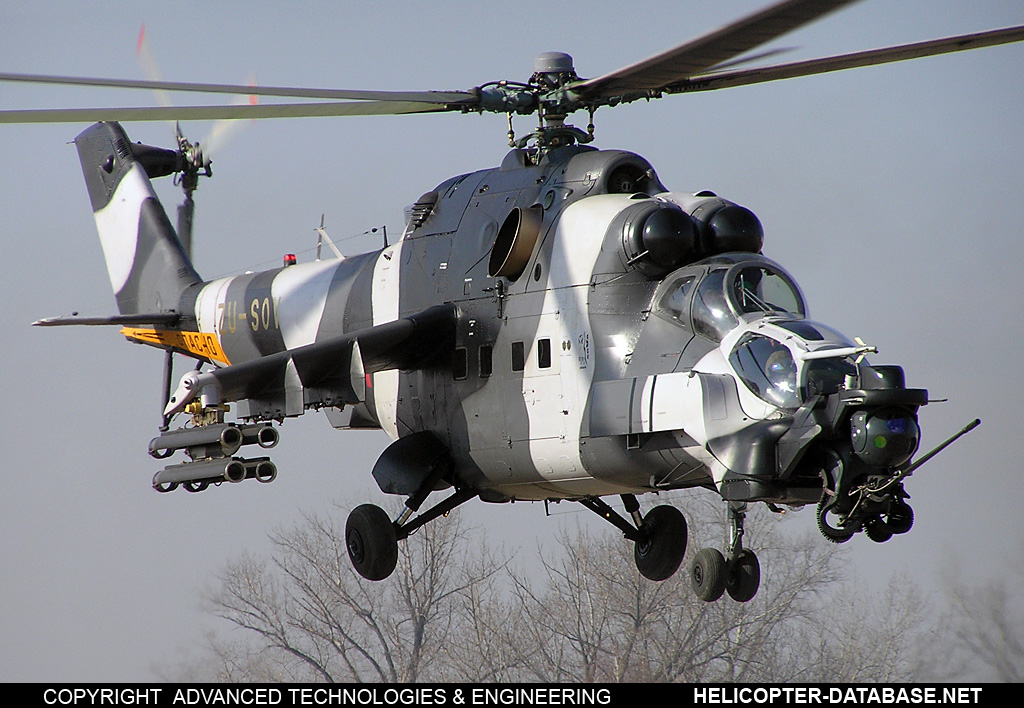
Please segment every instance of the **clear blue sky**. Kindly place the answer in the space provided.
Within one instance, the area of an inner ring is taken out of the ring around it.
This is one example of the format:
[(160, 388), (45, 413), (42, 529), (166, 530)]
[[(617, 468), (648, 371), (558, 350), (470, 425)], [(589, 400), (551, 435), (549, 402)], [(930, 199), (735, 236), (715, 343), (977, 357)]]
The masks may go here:
[[(678, 191), (710, 189), (757, 212), (766, 228), (765, 253), (788, 268), (804, 288), (813, 317), (879, 347), (875, 362), (903, 364), (910, 384), (950, 400), (922, 410), (925, 450), (979, 415), (983, 426), (908, 481), (917, 517), (913, 532), (883, 545), (855, 539), (854, 568), (875, 586), (899, 568), (930, 585), (947, 569), (981, 578), (999, 576), (1024, 539), (1018, 504), (1021, 383), (1024, 166), (1024, 46), (1019, 45), (597, 111), (597, 146), (630, 149), (651, 159), (664, 183)], [(386, 440), (382, 433), (338, 433), (318, 414), (287, 421), (273, 456), (282, 472), (273, 485), (245, 484), (194, 495), (156, 495), (148, 482), (159, 466), (145, 451), (158, 423), (161, 353), (127, 344), (113, 329), (40, 329), (27, 326), (41, 316), (113, 313), (114, 305), (72, 140), (85, 125), (0, 126), (0, 222), (3, 232), (0, 368), (0, 681), (133, 681), (153, 678), (153, 667), (178, 662), (214, 623), (198, 602), (229, 557), (267, 549), (266, 533), (338, 501), (381, 500), (368, 472)], [(134, 50), (141, 23), (167, 80), (262, 84), (371, 89), (465, 89), (492, 79), (528, 79), (536, 53), (569, 51), (581, 76), (595, 76), (636, 61), (768, 4), (760, 1), (619, 2), (265, 3), (175, 1), (41, 2), (0, 5), (0, 71), (142, 78)], [(197, 192), (195, 266), (207, 278), (276, 265), (286, 251), (310, 260), (321, 213), (336, 240), (382, 225), (399, 233), (403, 207), (451, 175), (498, 164), (506, 149), (503, 116), (440, 116), (269, 121), (248, 126), (215, 157), (215, 178)], [(1024, 3), (970, 0), (867, 0), (774, 43), (795, 48), (786, 61), (1024, 23)], [(488, 507), (475, 502), (464, 509), (475, 522), (489, 519), (488, 534), (530, 552), (565, 520), (544, 518), (541, 504)], [(153, 101), (143, 92), (0, 84), (0, 108), (91, 106)], [(126, 125), (133, 140), (170, 146), (172, 128), (160, 123)], [(377, 236), (343, 242), (349, 252), (377, 247)], [(186, 124), (187, 134), (201, 140), (209, 124)], [(787, 524), (814, 526), (808, 509)], [(172, 208), (178, 196), (168, 183), (161, 188)], [(529, 131), (533, 118), (517, 118), (517, 132)]]

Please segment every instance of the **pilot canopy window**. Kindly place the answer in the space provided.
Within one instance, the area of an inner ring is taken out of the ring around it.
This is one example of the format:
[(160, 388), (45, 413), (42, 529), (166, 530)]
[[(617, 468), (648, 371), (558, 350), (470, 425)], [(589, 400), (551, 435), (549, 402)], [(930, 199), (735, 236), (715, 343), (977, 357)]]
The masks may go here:
[(739, 311), (745, 313), (786, 313), (801, 317), (804, 313), (804, 307), (799, 294), (794, 285), (781, 275), (763, 266), (744, 267), (735, 275), (732, 285), (733, 290), (732, 295)]
[(724, 284), (726, 269), (719, 269), (710, 272), (702, 280), (697, 290), (692, 307), (693, 328), (696, 333), (714, 342), (720, 342), (725, 335), (739, 323), (730, 309), (726, 299)]
[(677, 320), (685, 323), (689, 317), (690, 291), (695, 280), (695, 276), (687, 276), (678, 280), (669, 287), (668, 291), (661, 299), (659, 303), (659, 309), (664, 313)]
[(741, 265), (731, 268), (715, 268), (698, 280), (696, 276), (684, 276), (671, 283), (657, 302), (657, 308), (660, 313), (683, 325), (689, 325), (695, 333), (713, 342), (721, 342), (725, 335), (739, 324), (741, 318), (748, 320), (757, 316), (787, 314), (797, 318), (803, 318), (805, 310), (802, 299), (795, 285), (785, 276), (764, 265)]
[(784, 408), (796, 408), (800, 404), (796, 383), (797, 367), (790, 351), (785, 345), (769, 337), (747, 333), (740, 340), (730, 355), (729, 360), (740, 380), (757, 396), (768, 403)]

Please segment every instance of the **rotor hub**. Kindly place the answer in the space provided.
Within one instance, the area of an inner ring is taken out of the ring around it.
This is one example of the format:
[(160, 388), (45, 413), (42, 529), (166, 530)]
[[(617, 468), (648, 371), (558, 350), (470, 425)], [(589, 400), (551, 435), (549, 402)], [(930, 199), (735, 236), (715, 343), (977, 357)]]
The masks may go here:
[(569, 81), (578, 80), (571, 55), (563, 52), (544, 52), (536, 57), (534, 61), (534, 73), (529, 83), (549, 88), (555, 88), (563, 86)]

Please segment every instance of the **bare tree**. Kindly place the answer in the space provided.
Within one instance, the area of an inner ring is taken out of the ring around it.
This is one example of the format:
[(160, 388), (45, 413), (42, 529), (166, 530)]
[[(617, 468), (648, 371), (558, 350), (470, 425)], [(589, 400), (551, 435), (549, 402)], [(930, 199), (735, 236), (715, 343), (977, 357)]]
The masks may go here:
[(995, 579), (976, 584), (948, 581), (946, 592), (948, 607), (941, 625), (945, 634), (944, 639), (955, 656), (952, 666), (944, 667), (948, 677), (1018, 683), (1024, 682), (1024, 557), (1020, 557), (1015, 565), (1011, 565), (1012, 573), (1010, 578)]
[[(543, 569), (535, 578), (512, 568), (509, 561), (482, 543), (473, 547), (456, 513), (427, 525), (400, 545), (399, 569), (387, 580), (375, 584), (356, 575), (348, 561), (343, 528), (330, 518), (310, 516), (293, 529), (274, 535), (271, 559), (241, 558), (228, 566), (211, 601), (215, 612), (243, 630), (240, 640), (213, 643), (218, 680), (548, 682), (905, 681), (917, 676), (913, 644), (927, 617), (912, 585), (904, 581), (875, 596), (841, 584), (845, 550), (808, 535), (793, 535), (767, 511), (748, 514), (744, 543), (762, 558), (764, 571), (758, 596), (744, 604), (725, 598), (708, 604), (693, 597), (687, 565), (665, 582), (650, 582), (637, 572), (631, 544), (607, 529), (563, 531), (557, 551), (543, 556)], [(718, 545), (725, 528), (721, 506), (691, 499), (687, 511), (691, 532), (690, 555), (704, 545)]]
[(397, 571), (387, 581), (372, 583), (357, 576), (350, 566), (342, 528), (334, 519), (308, 515), (296, 528), (273, 535), (274, 555), (270, 561), (244, 557), (229, 565), (220, 578), (220, 588), (209, 598), (215, 613), (258, 637), (256, 644), (218, 645), (223, 677), (238, 680), (269, 680), (410, 682), (438, 676), (437, 659), (443, 655), (441, 638), (452, 632), (454, 611), (462, 597), (494, 575), (499, 566), (483, 559), (475, 564), (456, 562), (465, 556), (466, 538), (456, 514), (428, 525), (401, 546)]
[[(801, 668), (794, 678), (804, 682), (876, 682), (897, 683), (922, 680), (925, 665), (929, 662), (928, 656), (930, 633), (933, 629), (923, 595), (909, 579), (901, 575), (894, 577), (882, 591), (875, 592), (862, 588), (853, 588), (849, 582), (843, 584), (816, 616), (812, 629), (794, 649), (791, 661)], [(833, 621), (824, 622), (819, 618), (831, 616)]]
[[(519, 640), (529, 630), (524, 625), (524, 617), (517, 604), (507, 591), (506, 578), (510, 575), (508, 558), (500, 555), (496, 557), (490, 549), (482, 548), (478, 554), (472, 554), (462, 562), (470, 565), (461, 571), (471, 578), (480, 578), (478, 582), (464, 583), (459, 591), (457, 601), (452, 607), (452, 621), (441, 648), (443, 667), (439, 675), (443, 680), (457, 682), (510, 682), (520, 679), (520, 668), (524, 662), (524, 651), (530, 651), (530, 647)], [(490, 573), (499, 566), (505, 569), (507, 573)]]
[[(534, 646), (527, 667), (528, 679), (543, 681), (724, 681), (785, 680), (782, 640), (800, 635), (796, 625), (809, 620), (815, 598), (823, 594), (837, 575), (837, 550), (815, 539), (792, 539), (773, 531), (769, 522), (754, 513), (748, 518), (747, 536), (770, 563), (757, 597), (744, 605), (727, 599), (707, 604), (692, 597), (686, 567), (666, 582), (652, 583), (639, 575), (632, 558), (632, 546), (613, 534), (592, 535), (580, 529), (562, 538), (564, 553), (559, 559), (546, 559), (540, 585), (516, 578), (516, 593), (531, 631), (527, 640)], [(691, 526), (719, 529), (720, 524), (703, 505), (695, 504), (687, 510)]]

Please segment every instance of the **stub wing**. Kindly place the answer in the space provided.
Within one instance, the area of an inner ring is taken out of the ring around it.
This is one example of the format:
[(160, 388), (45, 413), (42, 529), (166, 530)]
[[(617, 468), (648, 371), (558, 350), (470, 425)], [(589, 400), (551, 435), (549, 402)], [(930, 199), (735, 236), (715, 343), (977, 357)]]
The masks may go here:
[(437, 305), (410, 316), (290, 350), (283, 351), (246, 362), (204, 372), (192, 371), (185, 375), (166, 406), (165, 416), (180, 412), (197, 397), (206, 407), (227, 402), (240, 402), (238, 415), (245, 418), (277, 418), (299, 415), (308, 408), (365, 402), (371, 374), (388, 369), (415, 370), (439, 365), (448, 361), (445, 355), (451, 351), (458, 311), (455, 305)]

